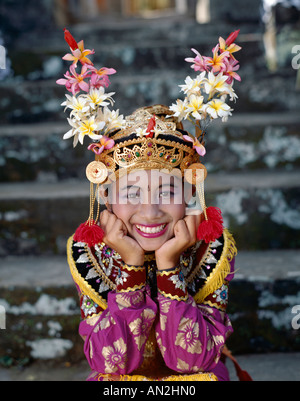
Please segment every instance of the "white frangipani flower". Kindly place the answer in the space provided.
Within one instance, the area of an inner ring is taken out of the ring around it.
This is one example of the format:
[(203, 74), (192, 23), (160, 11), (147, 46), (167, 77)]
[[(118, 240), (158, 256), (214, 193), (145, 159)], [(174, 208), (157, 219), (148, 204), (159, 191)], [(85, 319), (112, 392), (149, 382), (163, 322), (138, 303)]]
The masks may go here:
[[(98, 106), (106, 106), (110, 104), (108, 103), (113, 104), (113, 100), (111, 96), (115, 94), (113, 93), (115, 92), (105, 93), (105, 89), (103, 87), (97, 88), (99, 89), (94, 88), (90, 89), (89, 93), (86, 95), (82, 95), (85, 96), (87, 102), (92, 109), (94, 109)], [(110, 102), (105, 102), (107, 100)]]
[(182, 119), (186, 118), (187, 114), (187, 102), (185, 98), (184, 101), (177, 99), (176, 104), (172, 104), (169, 108), (170, 110), (174, 112), (174, 116), (177, 117), (177, 118), (179, 122), (183, 120)]
[(200, 120), (203, 118), (203, 113), (201, 116), (200, 112), (204, 113), (203, 112), (204, 110), (203, 106), (204, 106), (203, 102), (204, 98), (203, 96), (197, 96), (193, 94), (188, 98), (188, 100), (187, 109), (188, 113), (192, 115), (195, 119)]
[(219, 99), (213, 99), (205, 105), (205, 111), (210, 115), (212, 119), (217, 119), (215, 118), (222, 117), (222, 121), (226, 121), (232, 110), (229, 105), (226, 104), (223, 100)]
[(65, 106), (65, 111), (68, 107), (72, 110), (70, 114), (70, 117), (74, 117), (79, 119), (80, 115), (85, 113), (89, 110), (89, 106), (86, 101), (85, 97), (81, 96), (75, 97), (77, 96), (71, 96), (67, 94), (65, 95), (67, 99), (67, 100), (60, 105)]
[(185, 85), (179, 85), (179, 86), (184, 93), (188, 95), (195, 94), (201, 94), (201, 86), (206, 80), (205, 76), (206, 72), (202, 72), (202, 73), (198, 75), (195, 79), (193, 79), (189, 76), (187, 76), (185, 81)]

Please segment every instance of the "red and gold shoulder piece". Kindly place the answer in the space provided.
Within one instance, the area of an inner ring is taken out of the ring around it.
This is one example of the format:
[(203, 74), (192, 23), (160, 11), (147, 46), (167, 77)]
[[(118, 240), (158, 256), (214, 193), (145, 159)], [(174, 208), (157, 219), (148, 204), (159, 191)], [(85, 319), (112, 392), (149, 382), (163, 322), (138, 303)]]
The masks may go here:
[(67, 242), (67, 250), (68, 262), (72, 276), (76, 284), (79, 286), (82, 293), (92, 299), (97, 305), (103, 309), (107, 308), (107, 296), (110, 291), (116, 289), (115, 280), (117, 276), (121, 260), (120, 255), (110, 248), (104, 243), (96, 244), (95, 247), (91, 248), (84, 242), (75, 242), (72, 235)]
[(194, 258), (194, 262), (192, 267), (186, 276), (186, 280), (189, 292), (194, 298), (197, 303), (202, 303), (207, 296), (223, 286), (226, 277), (231, 273), (231, 268), (230, 263), (236, 254), (237, 252), (234, 239), (227, 229), (224, 229), (222, 236), (208, 244), (200, 243), (197, 250)]

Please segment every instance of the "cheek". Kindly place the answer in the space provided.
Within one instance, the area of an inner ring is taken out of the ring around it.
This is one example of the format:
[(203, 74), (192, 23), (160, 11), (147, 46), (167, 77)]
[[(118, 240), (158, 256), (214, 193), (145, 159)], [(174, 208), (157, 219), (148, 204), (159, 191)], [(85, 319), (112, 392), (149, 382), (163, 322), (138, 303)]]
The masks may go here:
[(185, 210), (186, 212), (185, 204), (169, 204), (169, 205), (164, 207), (164, 212), (169, 215), (173, 217), (172, 218), (174, 224), (179, 220), (183, 219), (185, 216)]
[(112, 207), (112, 211), (116, 216), (117, 218), (121, 219), (124, 223), (126, 226), (134, 212), (134, 208), (132, 205), (126, 204), (128, 205), (120, 204), (113, 204)]

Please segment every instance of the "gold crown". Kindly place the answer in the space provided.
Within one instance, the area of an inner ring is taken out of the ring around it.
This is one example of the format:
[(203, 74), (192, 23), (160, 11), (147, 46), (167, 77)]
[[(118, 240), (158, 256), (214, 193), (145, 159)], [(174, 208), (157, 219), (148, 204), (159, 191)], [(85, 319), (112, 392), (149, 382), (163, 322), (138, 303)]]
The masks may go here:
[[(178, 130), (178, 127), (172, 118), (166, 119), (166, 115), (170, 114), (170, 110), (164, 106), (157, 105), (151, 107), (139, 109), (133, 114), (126, 118), (125, 128), (109, 137), (114, 140), (114, 146), (110, 149), (104, 150), (100, 155), (96, 155), (96, 161), (91, 164), (94, 167), (89, 166), (89, 173), (87, 173), (89, 180), (95, 183), (102, 183), (107, 179), (111, 181), (133, 170), (144, 169), (166, 169), (171, 172), (174, 168), (180, 169), (182, 176), (185, 170), (194, 163), (199, 162), (199, 156), (192, 147), (190, 143), (186, 142), (183, 137), (183, 133)], [(146, 131), (150, 120), (155, 115), (155, 127), (151, 135)], [(94, 173), (94, 180), (92, 176)]]

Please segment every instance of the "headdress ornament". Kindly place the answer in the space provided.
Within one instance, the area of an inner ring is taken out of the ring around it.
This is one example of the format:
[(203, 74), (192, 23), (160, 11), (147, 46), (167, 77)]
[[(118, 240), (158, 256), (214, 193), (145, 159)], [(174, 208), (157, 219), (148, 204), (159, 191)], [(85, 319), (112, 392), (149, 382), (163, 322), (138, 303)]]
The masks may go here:
[[(179, 99), (169, 107), (158, 105), (140, 108), (125, 118), (119, 114), (119, 110), (112, 110), (108, 107), (113, 105), (113, 92), (104, 92), (110, 83), (108, 76), (117, 72), (112, 68), (102, 67), (98, 71), (89, 58), (95, 50), (84, 49), (84, 41), (77, 42), (66, 28), (65, 31), (65, 40), (69, 44), (71, 52), (62, 58), (73, 62), (63, 79), (59, 79), (57, 83), (64, 86), (73, 95), (66, 94), (67, 100), (61, 104), (71, 111), (68, 120), (71, 128), (64, 136), (64, 140), (73, 137), (73, 146), (84, 142), (85, 136), (93, 140), (87, 148), (95, 153), (95, 160), (86, 167), (86, 174), (91, 184), (90, 201), (90, 214), (88, 220), (79, 226), (75, 233), (74, 240), (87, 242), (91, 246), (102, 240), (104, 234), (98, 223), (100, 207), (98, 203), (96, 216), (94, 220), (94, 208), (99, 186), (116, 180), (122, 175), (138, 169), (163, 169), (169, 171), (176, 171), (191, 184), (195, 185), (204, 215), (204, 219), (200, 224), (198, 230), (198, 238), (210, 242), (221, 236), (223, 229), (221, 212), (218, 208), (206, 206), (204, 196), (204, 183), (207, 173), (205, 166), (199, 159), (206, 154), (204, 136), (211, 121), (219, 117), (225, 122), (233, 110), (226, 102), (228, 98), (235, 101), (237, 97), (233, 88), (234, 80), (241, 80), (237, 72), (239, 65), (233, 54), (241, 48), (234, 43), (240, 31), (232, 32), (226, 40), (220, 37), (219, 42), (212, 50), (212, 57), (202, 56), (196, 49), (191, 50), (197, 55), (193, 58), (186, 58), (195, 72), (201, 72), (193, 79), (187, 75), (184, 85), (179, 85), (185, 96), (183, 100)], [(188, 120), (195, 125), (195, 134), (183, 130), (182, 120)], [(80, 62), (81, 71), (77, 72), (78, 62)]]

